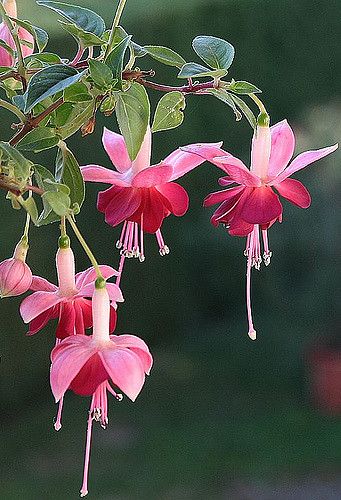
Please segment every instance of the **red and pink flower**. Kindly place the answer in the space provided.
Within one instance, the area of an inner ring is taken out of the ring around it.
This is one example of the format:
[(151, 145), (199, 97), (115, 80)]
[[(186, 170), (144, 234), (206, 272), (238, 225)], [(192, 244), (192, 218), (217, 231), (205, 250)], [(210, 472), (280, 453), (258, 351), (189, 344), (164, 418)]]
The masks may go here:
[[(24, 44), (21, 45), (22, 51), (24, 57), (31, 55), (33, 53), (34, 39), (32, 35), (25, 29), (19, 26), (18, 31), (19, 40), (22, 40), (32, 45), (32, 48)], [(16, 46), (12, 35), (7, 25), (3, 21), (0, 25), (0, 39), (8, 45), (11, 49), (16, 50)], [(12, 67), (15, 62), (14, 58), (4, 47), (0, 47), (0, 66), (8, 67)], [(7, 13), (10, 17), (17, 18), (17, 6), (15, 0), (5, 0), (3, 3), (5, 9)]]

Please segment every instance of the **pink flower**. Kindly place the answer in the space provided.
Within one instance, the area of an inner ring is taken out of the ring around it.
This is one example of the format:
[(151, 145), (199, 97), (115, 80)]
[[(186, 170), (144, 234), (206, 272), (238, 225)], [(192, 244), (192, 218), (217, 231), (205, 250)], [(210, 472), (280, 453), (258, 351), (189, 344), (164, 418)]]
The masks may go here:
[(145, 380), (145, 374), (149, 374), (153, 361), (147, 345), (139, 338), (132, 335), (109, 335), (110, 296), (106, 288), (97, 288), (97, 284), (92, 298), (93, 316), (93, 336), (75, 335), (67, 338), (54, 348), (51, 354), (52, 363), (50, 377), (52, 391), (57, 402), (61, 401), (66, 391), (70, 389), (82, 396), (92, 396), (88, 422), (83, 481), (81, 492), (82, 497), (88, 493), (88, 472), (90, 453), (92, 424), (93, 420), (100, 421), (103, 428), (108, 424), (107, 404), (107, 390), (119, 400), (123, 399), (121, 395), (117, 394), (111, 386), (110, 382), (120, 389), (134, 402), (142, 388)]
[[(96, 273), (93, 267), (75, 275), (75, 260), (71, 248), (60, 248), (57, 253), (56, 260), (59, 286), (58, 287), (41, 277), (33, 276), (31, 287), (34, 293), (24, 299), (20, 307), (20, 313), (25, 323), (29, 323), (29, 335), (33, 335), (39, 331), (52, 319), (58, 318), (58, 324), (55, 336), (60, 339), (76, 334), (84, 334), (86, 329), (92, 327), (91, 297), (93, 293)], [(122, 293), (116, 284), (108, 283), (107, 286), (111, 301), (110, 316), (110, 331), (115, 330), (116, 320), (116, 302), (123, 301)], [(102, 274), (106, 278), (119, 275), (114, 269), (108, 266), (100, 266)]]
[(28, 245), (23, 238), (18, 244), (15, 249), (13, 257), (0, 263), (0, 296), (1, 298), (21, 295), (26, 292), (30, 288), (32, 280), (32, 273), (25, 261), (28, 249)]
[[(246, 296), (250, 338), (254, 340), (257, 336), (253, 324), (251, 306), (251, 267), (259, 268), (263, 258), (265, 265), (270, 263), (271, 253), (269, 249), (267, 230), (277, 220), (281, 222), (283, 208), (278, 194), (301, 208), (309, 208), (311, 200), (310, 194), (300, 181), (288, 178), (294, 173), (331, 153), (337, 149), (338, 144), (322, 149), (301, 153), (289, 164), (295, 148), (295, 139), (292, 129), (285, 120), (269, 128), (266, 118), (263, 123), (258, 125), (253, 137), (251, 153), (251, 170), (247, 168), (241, 160), (221, 150), (220, 156), (209, 160), (229, 175), (218, 180), (221, 186), (234, 186), (207, 196), (204, 202), (204, 207), (220, 203), (211, 220), (214, 225), (224, 224), (231, 235), (242, 236), (247, 236), (247, 241), (245, 253), (247, 257), (247, 289)], [(263, 238), (263, 257), (261, 251), (260, 230)], [(191, 151), (196, 151), (192, 146)]]
[[(18, 31), (18, 35), (20, 40), (28, 42), (32, 44), (32, 48), (24, 44), (21, 45), (22, 49), (23, 56), (25, 57), (33, 53), (34, 38), (28, 31), (21, 27), (19, 27)], [(15, 41), (14, 43), (13, 37), (9, 29), (3, 21), (0, 25), (0, 40), (4, 41), (6, 44), (14, 50), (16, 50)], [(0, 66), (8, 67), (12, 67), (15, 62), (13, 56), (4, 48), (0, 46)], [(9, 16), (16, 18), (17, 16), (17, 6), (15, 0), (5, 0), (3, 3), (6, 11)]]
[[(135, 160), (130, 160), (124, 138), (118, 134), (104, 128), (103, 139), (104, 147), (117, 171), (94, 165), (82, 166), (82, 173), (86, 181), (107, 183), (113, 186), (98, 194), (98, 209), (105, 214), (105, 221), (112, 227), (124, 222), (121, 236), (117, 243), (117, 247), (122, 249), (122, 253), (127, 257), (139, 257), (142, 262), (144, 259), (143, 232), (155, 233), (159, 246), (161, 256), (170, 252), (165, 244), (160, 230), (163, 220), (171, 214), (181, 216), (185, 214), (189, 205), (188, 195), (184, 188), (173, 181), (179, 178), (202, 163), (204, 159), (194, 154), (177, 149), (160, 163), (155, 165), (150, 165), (151, 155), (151, 131), (148, 127), (142, 146)], [(196, 150), (201, 151), (203, 156), (210, 159), (221, 154), (220, 144), (195, 144)]]

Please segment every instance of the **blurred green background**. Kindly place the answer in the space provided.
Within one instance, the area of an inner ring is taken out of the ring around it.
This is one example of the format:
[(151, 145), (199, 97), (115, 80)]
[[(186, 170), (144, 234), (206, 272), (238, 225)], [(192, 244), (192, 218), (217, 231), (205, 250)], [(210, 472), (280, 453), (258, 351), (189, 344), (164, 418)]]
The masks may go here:
[[(183, 219), (170, 218), (164, 222), (164, 237), (171, 250), (169, 257), (160, 258), (154, 237), (146, 237), (147, 259), (144, 264), (128, 260), (122, 285), (126, 301), (121, 307), (117, 333), (135, 333), (146, 340), (155, 356), (155, 367), (136, 403), (110, 401), (110, 424), (106, 431), (95, 425), (92, 453), (89, 497), (97, 500), (140, 499), (302, 499), (341, 499), (341, 483), (336, 479), (341, 467), (341, 418), (318, 411), (311, 399), (306, 361), (309, 349), (320, 337), (340, 335), (340, 228), (339, 219), (341, 176), (339, 152), (296, 175), (309, 187), (314, 201), (308, 212), (286, 204), (283, 224), (271, 228), (270, 239), (273, 256), (271, 266), (253, 275), (254, 313), (258, 342), (248, 340), (244, 294), (245, 259), (243, 239), (229, 237), (222, 228), (214, 230), (209, 221), (210, 211), (202, 209), (203, 196), (216, 189), (219, 170), (207, 163), (180, 181), (191, 195), (191, 208)], [(319, 148), (337, 142), (341, 136), (341, 46), (340, 1), (282, 0), (194, 0), (165, 2), (161, 0), (129, 0), (122, 24), (139, 44), (164, 44), (177, 50), (188, 60), (192, 60), (191, 39), (198, 34), (210, 34), (228, 39), (236, 48), (236, 57), (229, 76), (250, 81), (264, 90), (263, 98), (274, 122), (287, 118), (297, 133), (298, 150)], [(25, 328), (18, 314), (19, 299), (1, 301), (1, 474), (0, 497), (7, 500), (75, 499), (81, 482), (88, 401), (69, 393), (66, 399), (62, 430), (57, 434), (52, 428), (55, 407), (49, 387), (49, 353), (53, 345), (53, 328), (47, 328), (32, 338), (25, 337)], [(180, 129), (154, 135), (153, 160), (159, 161), (178, 146), (194, 142), (224, 140), (225, 149), (248, 161), (251, 131), (245, 120), (235, 124), (233, 114), (223, 104), (208, 97), (188, 96), (185, 123)], [(78, 223), (101, 262), (116, 266), (119, 258), (114, 245), (120, 231), (105, 225), (95, 206), (98, 187), (91, 185)], [(27, 260), (35, 273), (55, 281), (54, 258), (58, 233), (58, 225), (31, 231), (31, 251)], [(23, 17), (53, 31), (49, 48), (68, 58), (74, 53), (75, 43), (56, 23), (57, 16), (35, 6), (34, 0), (17, 1)], [(99, 118), (95, 133), (82, 140), (79, 133), (68, 142), (81, 164), (94, 163), (111, 166), (99, 142), (104, 121)], [(19, 237), (25, 214), (13, 212), (3, 196), (0, 259), (8, 257)], [(176, 72), (144, 58), (140, 66), (156, 69), (155, 81), (176, 84)], [(116, 2), (106, 0), (99, 3), (79, 0), (78, 4), (96, 9), (110, 24)], [(73, 237), (79, 271), (89, 265)], [(8, 139), (9, 116), (3, 110), (2, 138)], [(40, 156), (40, 162), (53, 169), (54, 153)], [(106, 120), (106, 127), (116, 130), (115, 116)], [(154, 105), (159, 95), (151, 94)]]

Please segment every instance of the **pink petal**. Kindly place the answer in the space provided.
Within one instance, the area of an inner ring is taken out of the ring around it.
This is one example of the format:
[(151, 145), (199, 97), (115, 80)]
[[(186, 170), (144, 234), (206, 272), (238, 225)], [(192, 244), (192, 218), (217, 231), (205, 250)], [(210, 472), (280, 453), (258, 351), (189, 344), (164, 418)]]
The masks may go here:
[(232, 220), (231, 223), (228, 229), (229, 235), (234, 236), (245, 237), (253, 231), (254, 225), (246, 222), (239, 218), (237, 218)]
[(294, 204), (302, 208), (308, 208), (311, 203), (311, 198), (309, 192), (301, 182), (297, 180), (288, 178), (280, 183), (274, 185), (274, 188), (278, 191), (280, 195), (287, 199)]
[(81, 167), (81, 171), (85, 182), (105, 183), (120, 186), (130, 186), (130, 182), (128, 179), (128, 177), (121, 173), (113, 171), (104, 167), (96, 165), (87, 165)]
[(126, 220), (139, 208), (142, 198), (140, 190), (131, 188), (122, 188), (114, 186), (113, 187), (104, 192), (100, 192), (98, 196), (98, 208), (101, 212), (105, 212), (105, 220), (110, 226), (115, 226)]
[(225, 201), (220, 205), (211, 218), (211, 223), (216, 226), (220, 223), (225, 223), (230, 225), (232, 217), (233, 219), (240, 210), (240, 208), (244, 201), (252, 190), (252, 188), (246, 188), (243, 186), (241, 187), (233, 188), (229, 190), (230, 192), (228, 197), (225, 196)]
[(270, 178), (275, 176), (282, 172), (289, 162), (293, 155), (295, 147), (295, 139), (293, 131), (287, 121), (288, 120), (283, 120), (270, 128), (271, 134), (271, 151), (270, 155), (268, 175)]
[[(84, 286), (97, 280), (97, 276), (96, 271), (92, 266), (84, 271), (80, 272), (76, 274), (76, 288), (80, 289)], [(117, 276), (119, 275), (118, 271), (117, 271), (110, 266), (106, 265), (99, 265), (102, 274), (105, 279), (109, 279), (113, 276)]]
[(119, 172), (123, 173), (130, 169), (132, 165), (127, 149), (125, 141), (123, 136), (111, 131), (104, 126), (102, 140), (104, 147), (110, 159)]
[(228, 156), (223, 156), (214, 158), (211, 163), (213, 163), (229, 174), (230, 178), (240, 185), (251, 187), (257, 187), (261, 185), (261, 182), (258, 176), (257, 176), (250, 171), (241, 160), (231, 155), (226, 155)]
[(99, 355), (102, 360), (104, 366), (113, 383), (133, 401), (135, 400), (142, 388), (145, 380), (145, 375), (142, 363), (138, 355), (126, 348), (119, 348), (112, 344), (112, 347), (105, 348), (99, 352)]
[(145, 136), (138, 154), (134, 161), (132, 163), (132, 169), (134, 173), (140, 172), (140, 171), (149, 167), (151, 159), (151, 148), (152, 136), (150, 126), (148, 125)]
[(26, 57), (34, 53), (34, 37), (25, 29), (21, 27), (20, 26), (18, 32), (20, 40), (24, 40), (32, 44), (33, 48), (26, 46), (28, 45), (21, 44), (23, 57)]
[(270, 183), (273, 184), (281, 182), (285, 179), (290, 176), (294, 173), (304, 168), (308, 165), (332, 153), (338, 148), (338, 144), (321, 149), (309, 151), (304, 152), (297, 156), (285, 170), (277, 177)]
[(223, 190), (209, 194), (204, 200), (204, 204), (203, 202), (204, 207), (212, 206), (212, 205), (223, 202), (228, 201), (232, 198), (233, 198), (240, 193), (245, 189), (244, 186), (237, 186), (239, 187), (228, 188), (230, 189)]
[(204, 162), (205, 160), (210, 161), (215, 157), (226, 153), (221, 149), (222, 143), (213, 143), (193, 144), (182, 147), (173, 152), (164, 159), (162, 163), (173, 167), (173, 173), (170, 180), (176, 180)]
[(59, 401), (69, 387), (72, 381), (77, 375), (86, 362), (96, 353), (97, 349), (93, 343), (91, 337), (83, 335), (72, 335), (64, 340), (52, 350), (51, 356), (52, 366), (51, 364), (50, 378), (51, 388), (54, 396), (57, 402)]
[(53, 292), (57, 290), (58, 288), (57, 286), (51, 283), (47, 280), (44, 278), (37, 276), (33, 276), (32, 278), (32, 282), (30, 288), (33, 291), (44, 291)]
[(172, 182), (161, 185), (156, 186), (156, 188), (169, 202), (171, 206), (171, 212), (176, 216), (183, 216), (187, 212), (189, 205), (189, 198), (187, 192), (183, 187), (176, 183)]
[(240, 216), (245, 222), (252, 224), (265, 224), (280, 216), (282, 212), (282, 206), (277, 195), (273, 191), (271, 187), (267, 186), (264, 186), (259, 188), (255, 188), (246, 199), (241, 209)]
[(172, 173), (172, 167), (168, 165), (164, 164), (160, 164), (146, 168), (142, 170), (135, 175), (132, 180), (132, 187), (143, 187), (147, 188), (166, 183), (171, 179)]
[(226, 176), (218, 179), (218, 181), (219, 185), (224, 186), (228, 186), (235, 183), (236, 182), (229, 177), (230, 176)]
[[(110, 300), (116, 303), (117, 302), (123, 302), (124, 300), (122, 293), (120, 289), (116, 284), (112, 283), (107, 283), (106, 287), (109, 294), (109, 296)], [(94, 292), (95, 286), (95, 282), (91, 283), (88, 283), (90, 284), (83, 286), (78, 295), (78, 296), (85, 297), (92, 297)]]
[(110, 336), (111, 340), (118, 346), (124, 348), (128, 348), (134, 352), (138, 355), (144, 367), (145, 373), (149, 375), (153, 362), (152, 356), (147, 345), (143, 340), (136, 336), (127, 334), (117, 336), (113, 335)]
[(23, 300), (20, 306), (20, 313), (25, 323), (29, 323), (35, 318), (41, 314), (59, 303), (64, 299), (54, 292), (38, 291), (27, 297)]
[[(13, 49), (15, 50), (15, 44), (12, 36), (8, 27), (7, 26), (3, 21), (0, 25), (0, 40), (2, 40)], [(0, 66), (9, 67), (13, 66), (14, 64), (14, 59), (7, 51), (7, 50), (2, 47), (0, 47)]]

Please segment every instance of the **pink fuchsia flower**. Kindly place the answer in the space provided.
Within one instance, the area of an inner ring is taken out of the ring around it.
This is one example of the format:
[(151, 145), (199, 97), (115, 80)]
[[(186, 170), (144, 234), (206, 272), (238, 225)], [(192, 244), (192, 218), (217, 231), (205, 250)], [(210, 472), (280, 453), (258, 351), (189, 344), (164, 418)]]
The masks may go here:
[(220, 203), (211, 220), (214, 225), (224, 224), (231, 235), (240, 236), (247, 236), (247, 241), (245, 253), (247, 257), (247, 305), (250, 339), (256, 339), (256, 332), (253, 325), (251, 307), (251, 267), (259, 269), (262, 259), (260, 236), (261, 230), (263, 242), (263, 259), (266, 266), (270, 263), (271, 253), (269, 249), (267, 230), (277, 220), (281, 223), (283, 208), (278, 194), (301, 208), (309, 208), (311, 201), (310, 194), (300, 181), (288, 178), (294, 173), (337, 150), (338, 144), (326, 148), (302, 153), (290, 163), (295, 147), (295, 138), (292, 129), (285, 120), (269, 128), (267, 119), (261, 116), (263, 122), (258, 125), (253, 137), (251, 153), (251, 170), (247, 168), (242, 161), (228, 153), (221, 151), (220, 156), (210, 161), (222, 169), (229, 176), (219, 179), (220, 185), (229, 187), (224, 190), (208, 195), (204, 202), (204, 207)]
[[(19, 39), (33, 45), (32, 48), (22, 43), (22, 52), (24, 57), (33, 54), (34, 38), (28, 31), (21, 27), (19, 27), (18, 32)], [(14, 50), (16, 50), (15, 42), (11, 33), (7, 25), (3, 21), (0, 25), (0, 40), (1, 40)], [(15, 61), (12, 55), (4, 48), (0, 46), (0, 66), (8, 67), (12, 67), (14, 65)], [(17, 6), (15, 0), (5, 0), (3, 4), (6, 11), (9, 16), (15, 18), (17, 17)]]
[[(92, 327), (92, 318), (91, 299), (94, 289), (94, 283), (96, 279), (96, 273), (93, 267), (85, 271), (75, 274), (75, 263), (73, 251), (69, 248), (59, 248), (56, 257), (56, 262), (58, 278), (58, 287), (45, 279), (37, 276), (33, 276), (31, 287), (34, 293), (24, 299), (20, 307), (20, 313), (25, 323), (29, 323), (29, 335), (33, 335), (39, 331), (47, 324), (49, 320), (59, 318), (56, 333), (57, 340), (76, 334), (84, 334), (86, 329)], [(107, 286), (111, 301), (110, 314), (110, 331), (114, 331), (116, 323), (116, 302), (123, 302), (123, 297), (118, 285), (109, 282)], [(119, 274), (110, 266), (100, 266), (102, 274), (106, 279)]]
[(4, 260), (0, 264), (0, 297), (2, 298), (14, 296), (18, 296), (29, 290), (32, 282), (32, 273), (29, 267), (25, 262), (29, 246), (24, 236), (16, 247), (12, 258)]
[[(113, 227), (123, 223), (123, 228), (117, 246), (125, 257), (139, 257), (140, 261), (144, 261), (144, 233), (155, 233), (158, 242), (161, 256), (170, 252), (165, 244), (160, 229), (164, 219), (170, 215), (181, 216), (185, 214), (189, 205), (188, 195), (184, 188), (172, 181), (177, 179), (204, 162), (203, 158), (195, 154), (178, 149), (165, 158), (161, 163), (151, 166), (151, 145), (152, 135), (149, 126), (143, 142), (135, 161), (130, 160), (123, 136), (105, 129), (103, 135), (103, 145), (117, 171), (94, 165), (83, 166), (82, 171), (85, 181), (106, 183), (112, 185), (108, 190), (99, 193), (97, 206), (99, 210), (105, 214), (105, 221)], [(211, 159), (221, 153), (220, 144), (194, 144), (196, 151), (201, 151), (203, 156)]]
[(134, 401), (143, 387), (145, 375), (150, 373), (153, 361), (147, 345), (139, 338), (132, 335), (109, 335), (110, 297), (104, 283), (97, 279), (92, 301), (93, 313), (93, 336), (76, 335), (67, 338), (54, 348), (51, 354), (52, 362), (50, 376), (51, 386), (56, 402), (61, 401), (65, 393), (69, 389), (82, 396), (92, 396), (88, 422), (84, 467), (83, 482), (80, 493), (82, 497), (88, 494), (88, 472), (90, 455), (92, 424), (93, 420), (100, 422), (104, 429), (108, 423), (107, 402), (107, 390), (120, 401), (123, 397), (112, 388), (110, 382)]

